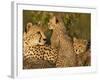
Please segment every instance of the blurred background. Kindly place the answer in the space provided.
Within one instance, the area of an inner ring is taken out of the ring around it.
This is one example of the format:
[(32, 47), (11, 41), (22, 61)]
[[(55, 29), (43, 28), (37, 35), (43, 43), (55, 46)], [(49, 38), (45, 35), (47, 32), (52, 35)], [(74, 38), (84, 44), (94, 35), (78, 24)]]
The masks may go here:
[(90, 43), (91, 35), (91, 14), (87, 13), (74, 13), (70, 12), (72, 13), (66, 12), (52, 12), (40, 11), (24, 10), (23, 11), (23, 31), (25, 31), (25, 27), (28, 22), (32, 22), (34, 26), (36, 24), (37, 24), (42, 27), (43, 27), (46, 37), (47, 35), (48, 43), (50, 43), (50, 38), (52, 33), (53, 32), (48, 29), (48, 25), (49, 19), (52, 18), (50, 17), (54, 15), (61, 19), (62, 22), (66, 28), (66, 32), (67, 31), (69, 36), (71, 37), (75, 37), (88, 40)]

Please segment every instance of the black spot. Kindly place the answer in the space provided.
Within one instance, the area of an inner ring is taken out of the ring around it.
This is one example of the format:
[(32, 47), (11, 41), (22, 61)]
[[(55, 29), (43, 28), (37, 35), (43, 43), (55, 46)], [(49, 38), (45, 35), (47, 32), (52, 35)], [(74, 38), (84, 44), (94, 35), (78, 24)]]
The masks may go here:
[(89, 41), (88, 41), (87, 48), (88, 50), (91, 46), (91, 42)]

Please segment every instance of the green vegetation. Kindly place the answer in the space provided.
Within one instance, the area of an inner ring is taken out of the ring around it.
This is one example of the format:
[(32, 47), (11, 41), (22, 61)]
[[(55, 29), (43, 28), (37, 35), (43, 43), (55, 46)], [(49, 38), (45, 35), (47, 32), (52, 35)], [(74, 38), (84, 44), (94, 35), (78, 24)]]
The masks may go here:
[(90, 36), (91, 31), (90, 33), (91, 27), (90, 29), (91, 23), (91, 14), (87, 13), (69, 13), (65, 12), (67, 13), (61, 12), (53, 12), (39, 11), (25, 10), (23, 10), (23, 28), (25, 32), (25, 27), (28, 22), (32, 22), (34, 24), (32, 25), (37, 24), (38, 24), (44, 28), (45, 32), (46, 36), (47, 35), (49, 43), (51, 41), (49, 41), (52, 31), (51, 33), (48, 29), (48, 22), (52, 15), (58, 16), (58, 17), (60, 16), (61, 17), (64, 24), (68, 33), (71, 37), (76, 37), (84, 39), (90, 40), (90, 38), (91, 34)]

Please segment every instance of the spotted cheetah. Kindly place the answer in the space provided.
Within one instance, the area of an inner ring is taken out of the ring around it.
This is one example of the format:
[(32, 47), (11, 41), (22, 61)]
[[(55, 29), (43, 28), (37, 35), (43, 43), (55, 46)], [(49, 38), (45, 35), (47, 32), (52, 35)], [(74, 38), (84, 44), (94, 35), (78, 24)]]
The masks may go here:
[(90, 48), (91, 47), (87, 45), (89, 44), (87, 40), (81, 39), (77, 39), (75, 36), (73, 39), (73, 45), (74, 51), (77, 57), (77, 61), (76, 59), (77, 63), (77, 66), (86, 66), (91, 64), (91, 57), (90, 52), (91, 54)]
[(85, 52), (87, 48), (88, 41), (87, 40), (79, 39), (78, 39), (74, 37), (73, 40), (73, 45), (74, 51), (76, 54), (80, 54)]
[(36, 25), (33, 26), (32, 23), (28, 22), (30, 23), (27, 23), (26, 30), (26, 32), (24, 32), (23, 37), (23, 47), (24, 53), (26, 53), (29, 47), (30, 46), (32, 46), (35, 45), (33, 46), (38, 45), (44, 45), (46, 42), (46, 37), (43, 32), (41, 28)]
[[(27, 52), (27, 53), (24, 54), (24, 59), (23, 59), (27, 64), (31, 63), (35, 63), (35, 61), (39, 60), (43, 60), (47, 61), (51, 64), (55, 64), (57, 59), (57, 49), (54, 49), (49, 46), (43, 45), (38, 45), (36, 46), (30, 46)], [(34, 65), (33, 64), (33, 66), (34, 66)]]
[(67, 67), (76, 66), (76, 55), (74, 54), (72, 42), (71, 38), (67, 35), (67, 32), (65, 27), (64, 26), (63, 21), (62, 23), (59, 19), (58, 20), (56, 16), (54, 16), (49, 20), (48, 27), (50, 30), (54, 30), (53, 31), (51, 38), (51, 46), (55, 48), (59, 47), (57, 48), (59, 48), (58, 56), (56, 64), (56, 67)]
[(35, 68), (39, 67), (40, 68), (44, 68), (44, 63), (49, 64), (46, 62), (49, 62), (51, 64), (55, 64), (55, 63), (57, 59), (57, 49), (55, 48), (50, 47), (52, 46), (48, 46), (44, 43), (46, 42), (46, 37), (41, 29), (42, 28), (40, 28), (36, 26), (35, 27), (31, 24), (33, 23), (28, 23), (27, 28), (27, 32), (24, 32), (24, 36), (23, 39), (24, 37), (23, 44), (24, 42), (24, 46), (23, 49), (24, 47), (23, 58), (23, 63), (24, 67), (22, 68), (34, 68), (35, 65), (40, 64), (42, 64), (35, 67)]
[(42, 31), (41, 27), (39, 27), (36, 25), (33, 26), (32, 23), (28, 23), (26, 27), (26, 33), (25, 31), (23, 37), (24, 35), (23, 39), (24, 37), (24, 46), (38, 45), (44, 45), (46, 41), (46, 36), (45, 36), (43, 31)]

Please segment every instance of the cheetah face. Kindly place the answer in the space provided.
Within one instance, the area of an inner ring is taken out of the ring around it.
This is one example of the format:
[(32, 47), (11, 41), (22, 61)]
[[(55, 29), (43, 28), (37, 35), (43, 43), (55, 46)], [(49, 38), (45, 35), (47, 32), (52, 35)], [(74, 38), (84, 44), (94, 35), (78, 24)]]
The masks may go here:
[(35, 34), (30, 35), (27, 41), (29, 42), (30, 46), (33, 45), (44, 45), (46, 42), (46, 38), (43, 38), (43, 37), (40, 32), (36, 32)]
[(37, 26), (33, 27), (35, 26), (28, 26), (30, 27), (26, 29), (28, 29), (26, 34), (25, 32), (24, 34), (24, 38), (23, 36), (24, 40), (24, 46), (28, 46), (39, 45), (44, 45), (46, 42), (46, 36), (45, 36), (43, 31)]
[(86, 51), (87, 47), (87, 42), (88, 44), (87, 40), (79, 39), (74, 38), (73, 40), (74, 42), (73, 43), (74, 51), (76, 54), (80, 54)]
[(58, 21), (55, 16), (53, 17), (49, 20), (48, 27), (51, 31), (52, 30), (55, 29), (56, 25), (57, 25)]

